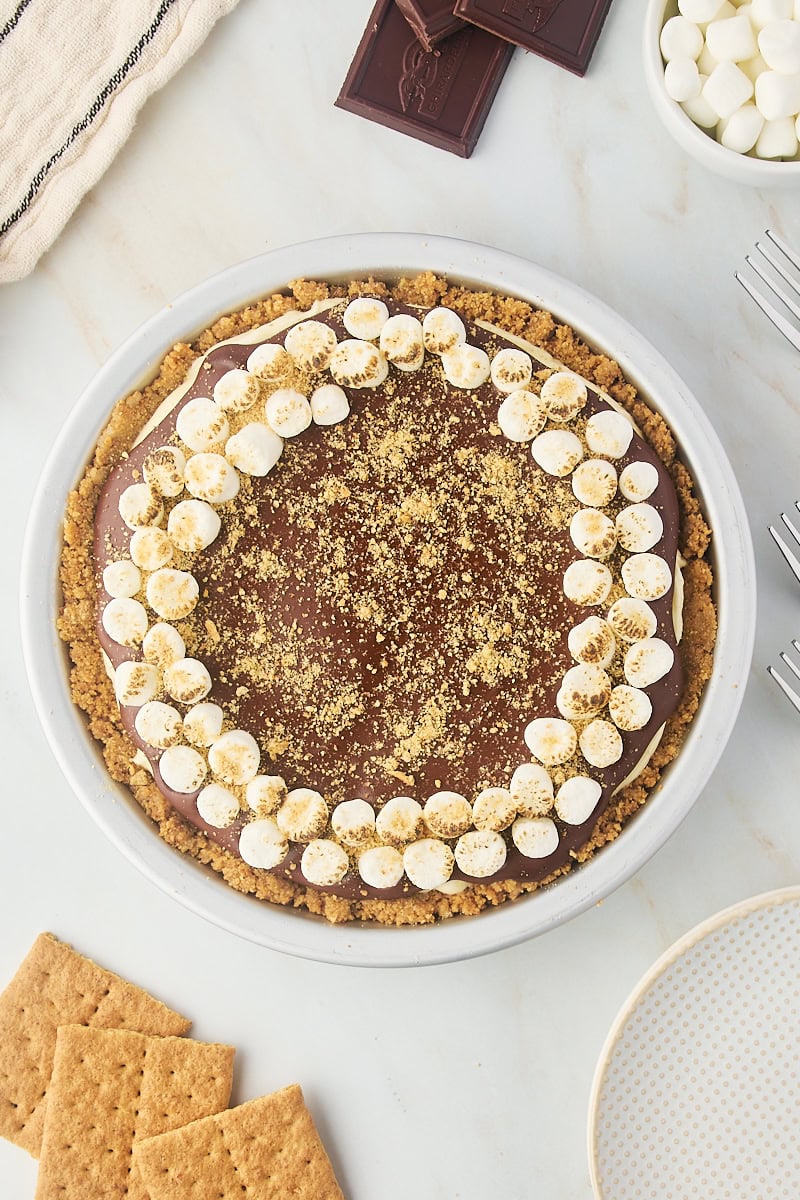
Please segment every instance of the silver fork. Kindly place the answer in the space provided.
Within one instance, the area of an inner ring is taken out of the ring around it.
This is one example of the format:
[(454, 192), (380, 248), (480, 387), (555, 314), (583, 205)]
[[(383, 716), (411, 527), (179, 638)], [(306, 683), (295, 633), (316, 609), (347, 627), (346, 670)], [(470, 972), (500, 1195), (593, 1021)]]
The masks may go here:
[[(800, 712), (800, 695), (777, 671), (773, 666), (769, 664), (767, 671), (798, 712)], [(784, 652), (780, 652), (779, 656), (784, 665), (789, 669), (793, 676), (800, 680), (800, 667)], [(800, 655), (800, 641), (793, 639), (791, 644), (795, 651)]]
[[(774, 526), (769, 525), (769, 532), (796, 579), (800, 582), (800, 560)], [(796, 709), (800, 713), (800, 694), (778, 672), (773, 666), (769, 665), (766, 670)], [(800, 548), (800, 532), (784, 511), (780, 515), (782, 523), (793, 540), (794, 545)], [(780, 659), (794, 677), (800, 680), (800, 668), (785, 652), (780, 652)], [(800, 656), (800, 641), (792, 639), (792, 647)], [(795, 501), (795, 507), (800, 515), (800, 501)]]
[[(766, 286), (768, 291), (800, 322), (800, 279), (792, 275), (785, 264), (785, 260), (800, 273), (800, 256), (791, 248), (773, 230), (766, 230), (765, 235), (781, 255), (776, 255), (771, 247), (761, 242), (756, 243), (755, 248), (769, 265), (777, 278), (766, 273), (758, 260), (746, 255), (745, 262)], [(800, 350), (800, 329), (758, 289), (746, 277), (736, 270), (735, 277), (756, 304), (795, 348)]]

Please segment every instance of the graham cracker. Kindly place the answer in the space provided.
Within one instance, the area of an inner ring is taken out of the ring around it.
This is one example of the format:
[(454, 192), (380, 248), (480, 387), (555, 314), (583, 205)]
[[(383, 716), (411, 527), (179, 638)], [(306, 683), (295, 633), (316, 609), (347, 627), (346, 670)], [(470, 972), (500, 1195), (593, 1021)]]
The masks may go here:
[(298, 1084), (213, 1116), (194, 1122), (182, 1128), (136, 1143), (133, 1156), (152, 1200), (187, 1200), (213, 1196), (217, 1200), (319, 1200), (343, 1200), (343, 1196)]
[(150, 1200), (132, 1155), (134, 1143), (224, 1109), (229, 1102), (232, 1079), (233, 1047), (177, 1037), (158, 1038), (124, 1030), (105, 1030), (72, 1025), (59, 1027), (47, 1106), (35, 1200), (62, 1200), (72, 1196), (87, 1200)]
[(45, 1100), (52, 1068), (57, 1026), (67, 1024), (136, 1030), (149, 1035), (179, 1035), (188, 1031), (191, 1022), (136, 986), (91, 961), (47, 932), (39, 935), (9, 985), (0, 996), (0, 1134), (38, 1157), (44, 1121)]

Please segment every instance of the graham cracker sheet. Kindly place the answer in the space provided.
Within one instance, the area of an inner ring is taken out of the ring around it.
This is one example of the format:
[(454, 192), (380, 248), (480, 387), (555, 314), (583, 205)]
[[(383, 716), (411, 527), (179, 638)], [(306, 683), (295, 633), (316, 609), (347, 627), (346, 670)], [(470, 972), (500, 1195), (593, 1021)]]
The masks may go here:
[(192, 1023), (140, 988), (88, 959), (49, 933), (41, 933), (6, 989), (0, 995), (0, 1134), (38, 1157), (58, 1026), (72, 1024), (103, 1028), (124, 1028), (155, 1036), (176, 1036), (186, 1033)]

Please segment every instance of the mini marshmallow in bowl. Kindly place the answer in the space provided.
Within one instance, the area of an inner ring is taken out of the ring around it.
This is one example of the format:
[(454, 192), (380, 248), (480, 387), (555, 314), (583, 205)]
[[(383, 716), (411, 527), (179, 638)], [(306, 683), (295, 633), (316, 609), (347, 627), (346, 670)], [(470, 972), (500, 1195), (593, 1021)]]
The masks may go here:
[(800, 3), (796, 0), (650, 0), (646, 16), (644, 52), (647, 82), (657, 110), (670, 133), (698, 161), (733, 180), (763, 186), (800, 183)]

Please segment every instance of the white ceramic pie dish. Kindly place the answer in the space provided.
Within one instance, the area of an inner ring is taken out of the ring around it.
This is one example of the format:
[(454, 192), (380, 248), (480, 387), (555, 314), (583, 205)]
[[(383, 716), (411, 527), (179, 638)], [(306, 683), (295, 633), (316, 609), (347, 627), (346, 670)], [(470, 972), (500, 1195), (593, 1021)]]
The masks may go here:
[[(426, 964), (467, 958), (512, 945), (561, 924), (600, 900), (632, 876), (678, 827), (708, 780), (734, 726), (748, 674), (754, 636), (756, 597), (753, 552), (740, 491), (713, 428), (681, 380), (652, 346), (609, 308), (573, 284), (515, 256), (455, 239), (407, 234), (368, 234), (331, 238), (282, 249), (248, 260), (200, 284), (150, 319), (114, 353), (76, 403), (47, 460), (30, 514), (21, 577), (21, 618), (24, 653), (34, 699), (46, 736), (65, 776), (93, 819), (122, 853), (162, 890), (211, 922), (256, 943), (309, 959), (354, 965), (391, 966)], [(344, 279), (370, 275), (392, 278), (432, 269), (461, 282), (520, 296), (571, 324), (592, 345), (609, 353), (669, 424), (691, 469), (712, 529), (719, 629), (713, 674), (684, 748), (645, 807), (618, 839), (581, 868), (551, 887), (475, 917), (451, 919), (430, 927), (391, 928), (354, 923), (333, 926), (319, 918), (255, 900), (231, 889), (220, 877), (166, 845), (126, 789), (108, 777), (99, 749), (69, 695), (67, 655), (55, 629), (61, 601), (58, 580), (62, 517), (67, 494), (80, 477), (115, 401), (151, 378), (166, 351), (178, 340), (189, 340), (225, 312), (232, 311), (298, 277)]]

